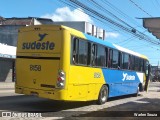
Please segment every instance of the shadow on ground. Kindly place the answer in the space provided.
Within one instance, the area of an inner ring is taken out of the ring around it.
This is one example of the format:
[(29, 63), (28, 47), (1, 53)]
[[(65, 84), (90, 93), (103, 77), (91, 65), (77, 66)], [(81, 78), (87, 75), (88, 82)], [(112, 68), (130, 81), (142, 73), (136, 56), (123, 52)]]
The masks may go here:
[[(35, 97), (37, 96), (35, 96), (17, 95), (13, 96), (6, 96), (0, 97), (0, 110), (14, 111), (21, 112), (39, 112), (43, 113), (48, 112), (56, 112), (58, 111), (72, 109), (81, 107), (85, 106), (96, 105), (96, 101), (82, 102), (70, 102), (58, 101), (46, 99)], [(120, 99), (124, 99), (132, 96), (128, 95), (130, 96), (126, 96), (111, 98), (107, 102)]]
[[(160, 107), (157, 106), (160, 106), (160, 99), (156, 98), (143, 98), (141, 99), (140, 99), (136, 101), (129, 102), (115, 106), (108, 108), (103, 109), (99, 111), (96, 111), (81, 115), (78, 117), (136, 117), (136, 114), (134, 113), (137, 113), (137, 115), (141, 115), (142, 112), (142, 117), (144, 114), (144, 117), (147, 117), (148, 113), (153, 114), (151, 115), (156, 114), (160, 117)], [(146, 113), (146, 116), (145, 115)]]
[(95, 104), (96, 103), (92, 101), (90, 102), (70, 102), (58, 101), (46, 99), (40, 98), (34, 96), (18, 95), (16, 96), (10, 96), (0, 97), (0, 110), (15, 111), (22, 112), (55, 112), (63, 110), (71, 109), (85, 106), (93, 104)]

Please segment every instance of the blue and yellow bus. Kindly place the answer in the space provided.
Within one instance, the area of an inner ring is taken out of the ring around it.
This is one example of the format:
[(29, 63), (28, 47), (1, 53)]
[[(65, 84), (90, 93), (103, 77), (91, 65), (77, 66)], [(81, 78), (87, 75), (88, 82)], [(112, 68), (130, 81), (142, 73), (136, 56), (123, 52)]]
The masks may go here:
[(107, 98), (131, 94), (137, 95), (139, 91), (143, 90), (149, 78), (149, 73), (148, 69), (149, 63), (147, 57), (138, 53), (132, 51), (102, 40), (68, 27), (59, 25), (40, 25), (36, 26), (30, 26), (19, 29), (18, 37), (16, 63), (16, 77), (15, 92), (20, 94), (31, 95), (35, 95), (39, 97), (51, 99), (55, 100), (74, 101), (86, 101), (97, 100), (98, 104), (104, 104), (107, 100)]

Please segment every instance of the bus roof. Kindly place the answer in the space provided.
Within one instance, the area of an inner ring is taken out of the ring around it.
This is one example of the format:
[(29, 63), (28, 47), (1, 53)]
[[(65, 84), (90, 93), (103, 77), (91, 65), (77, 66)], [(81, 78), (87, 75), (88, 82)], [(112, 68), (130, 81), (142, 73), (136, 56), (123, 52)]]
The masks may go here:
[(148, 59), (145, 55), (143, 55), (141, 54), (128, 49), (122, 47), (115, 44), (111, 43), (107, 41), (102, 40), (95, 37), (87, 34), (80, 31), (76, 30), (75, 29), (64, 26), (60, 26), (63, 28), (69, 30), (71, 34), (75, 35), (82, 38), (96, 43), (107, 46), (114, 49), (124, 52), (129, 54), (134, 55), (141, 58), (149, 60)]

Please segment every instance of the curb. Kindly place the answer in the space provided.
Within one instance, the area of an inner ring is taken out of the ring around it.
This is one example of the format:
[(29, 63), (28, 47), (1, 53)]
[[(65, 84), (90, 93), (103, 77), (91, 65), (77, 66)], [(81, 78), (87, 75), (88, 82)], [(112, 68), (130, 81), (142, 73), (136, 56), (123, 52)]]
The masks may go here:
[(0, 89), (9, 88), (13, 88), (14, 90), (15, 84), (14, 82), (7, 83), (5, 82), (0, 82)]

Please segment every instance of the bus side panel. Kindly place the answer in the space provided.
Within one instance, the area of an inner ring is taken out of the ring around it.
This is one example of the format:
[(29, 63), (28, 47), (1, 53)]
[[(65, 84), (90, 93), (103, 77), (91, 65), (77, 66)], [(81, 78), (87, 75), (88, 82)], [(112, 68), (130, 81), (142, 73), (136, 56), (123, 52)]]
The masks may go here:
[(144, 80), (143, 75), (144, 77), (143, 73), (141, 73), (130, 71), (116, 70), (103, 69), (103, 72), (106, 83), (109, 85), (109, 97), (121, 96), (122, 95), (133, 94), (137, 92), (137, 88), (140, 83), (143, 83), (143, 78)]
[(92, 100), (97, 100), (98, 98), (99, 92), (102, 85), (105, 84), (104, 77), (101, 69), (97, 68), (92, 68), (80, 66), (70, 66), (70, 71), (69, 76), (70, 76), (69, 80), (68, 93), (68, 99), (71, 100), (83, 101)]

